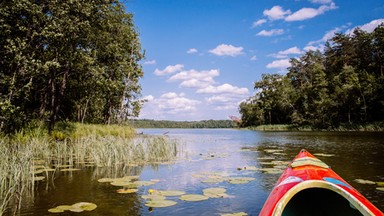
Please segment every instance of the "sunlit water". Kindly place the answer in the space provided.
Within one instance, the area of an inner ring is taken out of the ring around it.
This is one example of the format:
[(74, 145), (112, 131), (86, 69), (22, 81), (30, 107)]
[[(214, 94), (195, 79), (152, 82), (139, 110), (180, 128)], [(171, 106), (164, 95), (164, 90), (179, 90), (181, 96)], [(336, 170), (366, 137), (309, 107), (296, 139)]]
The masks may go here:
[[(353, 181), (358, 178), (380, 182), (384, 181), (384, 133), (338, 132), (262, 132), (244, 130), (220, 129), (137, 129), (145, 134), (165, 134), (172, 138), (178, 139), (183, 152), (181, 158), (175, 164), (138, 167), (126, 167), (106, 168), (84, 167), (79, 171), (64, 173), (57, 173), (54, 177), (39, 183), (33, 197), (24, 198), (20, 215), (52, 215), (47, 210), (58, 205), (70, 205), (81, 201), (94, 203), (98, 206), (94, 211), (79, 213), (64, 212), (60, 215), (212, 215), (218, 215), (226, 213), (245, 212), (249, 215), (258, 215), (263, 205), (280, 174), (269, 174), (258, 171), (246, 171), (238, 169), (248, 166), (255, 166), (261, 168), (274, 167), (266, 162), (274, 160), (291, 161), (303, 147), (312, 153), (334, 154), (332, 157), (317, 157), (332, 167), (332, 169), (357, 189), (373, 203), (383, 211), (384, 207), (384, 192), (377, 190), (375, 185), (363, 185)], [(148, 193), (148, 189), (163, 190), (182, 190), (190, 194), (202, 194), (202, 190), (211, 187), (221, 187), (226, 189), (230, 198), (211, 198), (205, 201), (193, 202), (183, 201), (175, 197), (167, 198), (178, 202), (175, 206), (161, 208), (147, 208), (141, 196)], [(120, 188), (106, 183), (98, 183), (98, 179), (106, 177), (121, 177), (125, 175), (140, 175), (140, 180), (160, 179), (155, 185), (140, 187), (138, 193), (128, 194), (119, 194), (115, 191)], [(208, 175), (207, 172), (220, 172), (221, 175), (233, 177), (252, 177), (257, 179), (246, 184), (231, 184), (225, 181), (220, 183), (202, 183), (200, 178), (191, 177), (195, 174), (201, 174)], [(274, 158), (266, 161), (265, 157)], [(269, 151), (273, 149), (282, 151)]]

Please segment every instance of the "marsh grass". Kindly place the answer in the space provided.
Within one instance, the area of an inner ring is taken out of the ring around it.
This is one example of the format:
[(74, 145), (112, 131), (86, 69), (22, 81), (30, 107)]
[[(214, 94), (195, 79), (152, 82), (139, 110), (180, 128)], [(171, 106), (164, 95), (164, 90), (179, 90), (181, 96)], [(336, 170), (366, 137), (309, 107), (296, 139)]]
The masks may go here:
[(18, 133), (11, 137), (6, 136), (0, 137), (0, 215), (10, 211), (16, 212), (19, 208), (23, 195), (27, 194), (31, 197), (37, 178), (43, 176), (48, 178), (58, 172), (50, 172), (44, 171), (35, 175), (37, 169), (59, 169), (60, 166), (80, 167), (86, 164), (91, 164), (98, 167), (129, 167), (173, 160), (177, 157), (179, 147), (177, 142), (165, 136), (136, 136), (134, 129), (128, 127), (112, 125), (111, 126), (101, 125), (84, 125), (71, 123), (62, 125), (49, 136), (42, 127), (25, 130)]

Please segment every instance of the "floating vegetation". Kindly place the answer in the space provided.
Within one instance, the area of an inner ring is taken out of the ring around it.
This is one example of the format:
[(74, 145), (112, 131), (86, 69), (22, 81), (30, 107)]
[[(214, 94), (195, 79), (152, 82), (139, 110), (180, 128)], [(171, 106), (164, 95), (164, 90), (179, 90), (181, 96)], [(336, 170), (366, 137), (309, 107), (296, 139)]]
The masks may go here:
[(159, 190), (154, 192), (158, 193), (159, 195), (166, 196), (180, 196), (186, 194), (186, 192), (185, 191), (175, 190)]
[(231, 213), (221, 214), (221, 216), (247, 216), (248, 214), (244, 212), (238, 212), (236, 213)]
[(186, 194), (179, 197), (180, 200), (189, 201), (193, 202), (206, 200), (210, 198), (208, 197), (203, 195), (197, 194)]
[(227, 181), (231, 184), (246, 184), (250, 182), (251, 181), (255, 180), (255, 178), (249, 177), (231, 177), (230, 179), (229, 177)]
[(320, 153), (315, 153), (312, 155), (323, 157), (331, 157), (336, 156), (334, 154), (330, 154)]
[(131, 188), (133, 189), (127, 188), (128, 189), (125, 188), (123, 189), (119, 189), (118, 188), (117, 193), (123, 194), (134, 193), (138, 192), (138, 189)]
[(241, 168), (236, 168), (239, 170), (256, 171), (260, 170), (261, 169), (256, 167), (256, 166), (245, 166)]
[(97, 181), (101, 183), (110, 183), (116, 180), (112, 178), (102, 178), (97, 180)]
[(226, 193), (226, 189), (224, 188), (206, 188), (208, 189), (204, 189), (203, 192), (204, 196), (206, 196), (210, 198), (226, 198), (230, 196), (227, 194)]
[(384, 191), (384, 187), (377, 187), (376, 189), (380, 191)]
[(283, 152), (283, 150), (281, 149), (265, 149), (264, 151), (268, 153), (274, 153)]
[(157, 194), (150, 194), (148, 195), (142, 195), (141, 197), (146, 200), (153, 200), (151, 201), (158, 200), (165, 200), (166, 198), (165, 196)]
[(177, 204), (177, 202), (169, 200), (163, 199), (165, 200), (151, 200), (144, 204), (148, 207), (159, 208), (172, 206)]
[(355, 179), (354, 181), (360, 184), (376, 184), (376, 182), (369, 180), (359, 179)]
[(147, 186), (155, 184), (157, 182), (149, 181), (136, 181), (132, 183), (138, 186), (137, 187), (143, 186)]
[(90, 211), (91, 211), (97, 208), (97, 205), (93, 203), (87, 202), (80, 202), (72, 205), (61, 205), (54, 208), (48, 209), (48, 212), (53, 213), (61, 213), (65, 211), (77, 212)]

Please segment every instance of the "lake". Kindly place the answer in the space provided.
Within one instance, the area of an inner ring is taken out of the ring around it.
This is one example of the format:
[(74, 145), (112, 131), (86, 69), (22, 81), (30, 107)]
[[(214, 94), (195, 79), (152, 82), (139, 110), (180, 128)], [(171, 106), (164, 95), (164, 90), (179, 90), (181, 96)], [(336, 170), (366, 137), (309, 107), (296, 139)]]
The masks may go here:
[[(84, 167), (79, 171), (56, 173), (54, 177), (38, 183), (35, 193), (31, 196), (24, 198), (20, 212), (21, 215), (51, 215), (47, 210), (59, 205), (69, 205), (79, 202), (92, 202), (98, 206), (94, 211), (79, 213), (64, 213), (63, 215), (213, 215), (228, 213), (245, 212), (249, 215), (258, 215), (265, 201), (285, 166), (290, 161), (304, 148), (313, 154), (318, 153), (318, 158), (325, 162), (337, 173), (359, 191), (382, 211), (384, 211), (384, 192), (376, 189), (377, 185), (360, 184), (354, 179), (363, 179), (384, 183), (384, 133), (370, 132), (264, 132), (247, 130), (225, 129), (136, 129), (145, 134), (161, 135), (165, 134), (173, 139), (177, 139), (181, 150), (180, 159), (172, 164), (162, 164), (143, 166), (102, 168), (90, 167)], [(202, 194), (204, 189), (213, 187), (225, 188), (228, 196), (224, 198), (210, 198), (206, 200), (196, 202), (184, 201), (176, 197), (168, 197), (169, 200), (176, 201), (176, 205), (163, 208), (153, 208), (145, 206), (146, 201), (140, 196), (149, 194), (148, 190), (180, 190), (190, 194)], [(145, 181), (154, 181), (152, 185), (139, 187), (138, 192), (129, 194), (120, 194), (115, 191), (121, 188), (107, 183), (100, 183), (97, 179), (122, 177), (127, 175), (140, 175), (139, 179)], [(246, 177), (250, 180), (239, 184), (224, 179), (237, 179)], [(214, 183), (208, 183), (212, 178)]]

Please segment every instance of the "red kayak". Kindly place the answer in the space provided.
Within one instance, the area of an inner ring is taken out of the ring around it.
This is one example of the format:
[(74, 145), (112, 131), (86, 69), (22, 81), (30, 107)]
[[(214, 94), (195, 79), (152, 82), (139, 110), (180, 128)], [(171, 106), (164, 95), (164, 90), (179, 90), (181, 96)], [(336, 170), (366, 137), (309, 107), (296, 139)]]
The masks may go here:
[(355, 189), (338, 175), (326, 164), (305, 150), (301, 150), (299, 154), (294, 159), (280, 177), (277, 183), (270, 194), (261, 211), (259, 216), (302, 215), (320, 216), (335, 215), (346, 215), (383, 216), (384, 214)]

